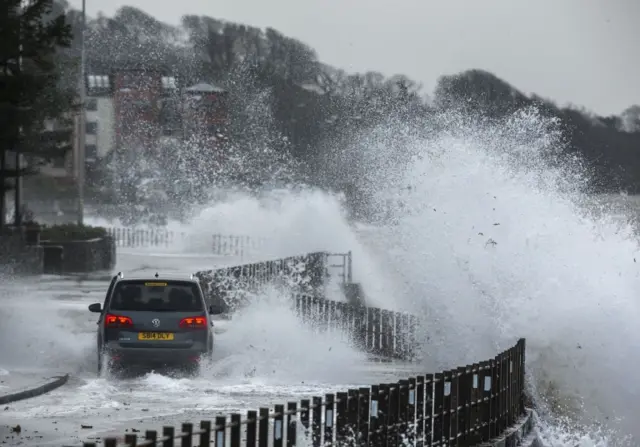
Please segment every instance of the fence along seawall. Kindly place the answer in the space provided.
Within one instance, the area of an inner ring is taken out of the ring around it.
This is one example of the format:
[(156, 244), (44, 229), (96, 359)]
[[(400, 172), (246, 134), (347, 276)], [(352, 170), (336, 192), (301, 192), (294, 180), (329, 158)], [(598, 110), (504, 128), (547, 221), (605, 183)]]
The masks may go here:
[[(264, 446), (323, 445), (394, 446), (405, 445), (434, 446), (517, 445), (532, 429), (531, 412), (525, 408), (525, 342), (522, 338), (516, 345), (490, 360), (435, 374), (413, 377), (395, 383), (375, 385), (326, 395), (247, 412), (245, 417), (239, 414), (216, 416), (215, 422), (202, 421), (197, 429), (192, 423), (184, 423), (180, 428), (164, 427), (161, 435), (155, 431), (146, 431), (142, 439), (132, 433), (122, 437), (104, 439), (104, 446), (189, 446), (197, 445)], [(327, 300), (322, 296), (322, 284), (326, 276), (327, 253), (319, 252), (281, 259), (199, 272), (195, 275), (200, 279), (209, 300), (229, 298), (228, 293), (238, 289), (255, 291), (267, 284), (284, 284), (292, 290), (291, 306), (302, 320), (320, 332), (329, 331), (341, 332), (357, 347), (368, 353), (385, 358), (410, 359), (415, 357), (417, 318), (410, 314)]]
[[(533, 429), (532, 412), (525, 407), (525, 339), (520, 339), (515, 346), (499, 354), (493, 359), (439, 373), (412, 377), (395, 383), (375, 385), (333, 393), (267, 408), (248, 411), (245, 417), (238, 413), (215, 417), (214, 423), (204, 419), (197, 428), (191, 423), (185, 423), (178, 429), (168, 426), (163, 428), (161, 434), (153, 430), (147, 430), (142, 438), (133, 432), (118, 438), (104, 439), (104, 447), (139, 446), (187, 447), (211, 445), (237, 447), (243, 446), (278, 447), (299, 445), (326, 446), (469, 446), (488, 445), (513, 446), (520, 445)], [(84, 443), (84, 447), (94, 447), (96, 443)]]
[[(190, 241), (195, 241), (199, 244), (202, 239), (186, 232), (177, 232), (160, 228), (142, 228), (106, 227), (107, 232), (114, 240), (117, 247), (128, 248), (154, 248), (188, 245)], [(248, 255), (263, 247), (265, 239), (246, 236), (213, 234), (206, 238), (206, 243), (211, 245), (211, 254), (217, 255), (236, 256)]]

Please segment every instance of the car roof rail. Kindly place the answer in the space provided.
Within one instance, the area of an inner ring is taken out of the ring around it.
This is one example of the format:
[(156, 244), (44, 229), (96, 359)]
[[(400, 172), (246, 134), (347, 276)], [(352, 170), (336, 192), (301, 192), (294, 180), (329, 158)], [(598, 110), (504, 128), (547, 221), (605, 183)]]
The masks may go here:
[(116, 275), (116, 277), (121, 278), (121, 279), (125, 277), (124, 276), (122, 272), (118, 272)]

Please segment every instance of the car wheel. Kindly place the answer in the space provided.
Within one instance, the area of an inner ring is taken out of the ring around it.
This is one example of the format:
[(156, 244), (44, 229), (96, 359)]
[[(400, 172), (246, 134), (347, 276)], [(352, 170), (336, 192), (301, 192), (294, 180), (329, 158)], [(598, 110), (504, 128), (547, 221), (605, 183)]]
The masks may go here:
[(205, 365), (208, 367), (212, 365), (213, 359), (213, 347), (214, 346), (210, 345), (206, 352), (202, 354), (200, 362), (199, 361), (200, 366)]
[(193, 363), (189, 363), (184, 366), (184, 372), (189, 375), (191, 376), (195, 376), (199, 375), (201, 370), (201, 366), (199, 362), (195, 362)]
[(102, 375), (103, 365), (103, 355), (99, 350), (97, 357), (97, 363), (98, 361), (97, 368), (97, 375), (100, 377)]

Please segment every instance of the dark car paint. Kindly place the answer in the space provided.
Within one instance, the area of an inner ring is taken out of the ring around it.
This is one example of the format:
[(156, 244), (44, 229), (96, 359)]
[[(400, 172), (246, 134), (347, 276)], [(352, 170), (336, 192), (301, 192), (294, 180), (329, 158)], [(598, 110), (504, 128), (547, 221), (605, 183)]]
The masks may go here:
[[(89, 310), (100, 314), (97, 324), (97, 342), (99, 369), (102, 365), (102, 356), (106, 353), (110, 356), (117, 356), (120, 363), (127, 366), (146, 365), (152, 366), (169, 365), (178, 365), (191, 362), (203, 355), (211, 354), (213, 347), (213, 337), (212, 322), (208, 313), (217, 314), (222, 310), (214, 306), (209, 306), (209, 312), (190, 312), (114, 311), (112, 313), (131, 317), (134, 328), (105, 328), (103, 324), (104, 316), (108, 313), (115, 285), (122, 281), (129, 282), (117, 274), (111, 281), (104, 300), (104, 304), (96, 303), (89, 306)], [(207, 319), (207, 329), (191, 329), (179, 328), (178, 324), (181, 319), (190, 316), (201, 316)], [(136, 336), (140, 332), (174, 332), (174, 341), (139, 341)], [(185, 282), (184, 280), (157, 278), (136, 278), (136, 280), (170, 282), (174, 281)], [(205, 310), (207, 305), (198, 281), (186, 281), (196, 285)], [(160, 327), (154, 327), (151, 322), (155, 319), (161, 319)]]

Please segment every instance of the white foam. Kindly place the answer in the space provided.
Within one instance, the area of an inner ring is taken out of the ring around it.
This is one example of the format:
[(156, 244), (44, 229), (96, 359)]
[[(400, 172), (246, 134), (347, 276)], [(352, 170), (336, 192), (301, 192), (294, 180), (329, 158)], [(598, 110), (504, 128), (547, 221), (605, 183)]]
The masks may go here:
[(303, 323), (292, 311), (290, 298), (273, 291), (260, 297), (226, 324), (226, 331), (218, 336), (217, 349), (212, 367), (205, 375), (210, 374), (217, 377), (232, 377), (235, 381), (239, 377), (255, 377), (276, 384), (322, 381), (333, 383), (348, 383), (354, 379), (353, 371), (350, 371), (349, 365), (357, 366), (366, 362), (366, 356), (350, 346), (348, 338), (342, 332), (317, 333), (309, 326)]
[[(637, 245), (628, 227), (603, 215), (589, 215), (590, 199), (579, 191), (584, 173), (575, 162), (550, 167), (562, 149), (561, 139), (553, 123), (533, 113), (525, 113), (493, 126), (459, 122), (455, 116), (444, 119), (444, 131), (432, 134), (429, 140), (413, 140), (403, 164), (393, 163), (392, 154), (385, 156), (388, 129), (379, 129), (382, 141), (368, 149), (384, 161), (372, 169), (374, 192), (379, 203), (387, 202), (389, 191), (398, 191), (404, 206), (392, 209), (395, 220), (377, 230), (368, 230), (377, 247), (374, 255), (390, 266), (397, 266), (396, 292), (387, 299), (421, 314), (426, 320), (424, 349), (433, 369), (489, 358), (521, 337), (527, 337), (529, 370), (540, 393), (538, 403), (543, 404), (550, 384), (556, 389), (560, 400), (569, 402), (589, 425), (594, 418), (603, 431), (587, 431), (579, 445), (599, 445), (607, 427), (640, 436), (635, 420), (640, 411), (640, 381), (633, 372), (640, 366), (638, 351), (640, 347), (640, 302), (637, 297), (640, 286)], [(553, 445), (564, 445), (572, 436), (565, 427), (549, 424)]]
[[(171, 222), (166, 229), (192, 237), (209, 240), (213, 234), (243, 236), (263, 241), (258, 247), (249, 249), (243, 256), (213, 256), (206, 253), (210, 246), (200, 246), (200, 252), (194, 254), (190, 248), (186, 253), (171, 254), (155, 252), (155, 248), (129, 248), (119, 251), (118, 269), (133, 270), (138, 263), (143, 264), (149, 269), (158, 268), (191, 271), (236, 263), (273, 259), (319, 251), (338, 253), (353, 252), (353, 280), (362, 283), (372, 306), (390, 306), (388, 298), (393, 292), (391, 285), (385, 278), (386, 266), (370, 255), (369, 250), (359, 239), (357, 233), (347, 219), (339, 197), (312, 189), (304, 189), (295, 191), (279, 190), (251, 196), (244, 194), (235, 194), (227, 197), (222, 201), (204, 208), (187, 223)], [(330, 294), (331, 299), (344, 300), (341, 293), (335, 287)], [(91, 225), (106, 224), (104, 220), (90, 218)], [(172, 247), (173, 253), (180, 252), (180, 247)], [(184, 257), (183, 261), (176, 261), (178, 256)]]
[[(587, 428), (582, 431), (560, 424), (556, 414), (544, 415), (543, 435), (554, 445), (606, 445), (614, 443), (608, 428), (639, 436), (633, 418), (640, 413), (640, 383), (631, 372), (639, 367), (640, 330), (637, 292), (640, 288), (636, 243), (626, 225), (584, 212), (592, 205), (574, 186), (581, 185), (583, 172), (574, 166), (549, 168), (547, 161), (554, 158), (563, 146), (555, 125), (533, 113), (522, 114), (500, 124), (480, 126), (445, 116), (444, 131), (434, 131), (428, 140), (414, 140), (403, 149), (403, 159), (387, 150), (386, 142), (396, 139), (393, 129), (383, 128), (362, 146), (376, 155), (369, 167), (370, 186), (378, 203), (389, 203), (390, 195), (405, 202), (403, 207), (392, 207), (393, 224), (371, 229), (360, 240), (345, 219), (338, 198), (316, 191), (281, 192), (267, 200), (237, 194), (203, 210), (187, 225), (171, 223), (170, 228), (202, 235), (217, 233), (267, 238), (264, 254), (278, 257), (317, 250), (354, 251), (354, 279), (363, 282), (368, 296), (379, 306), (409, 309), (424, 316), (428, 370), (489, 358), (521, 336), (528, 338), (528, 365), (540, 405), (545, 398), (558, 398), (576, 408)], [(200, 378), (224, 393), (213, 403), (203, 400), (200, 404), (212, 407), (241, 394), (243, 399), (261, 389), (293, 393), (302, 382), (345, 382), (357, 378), (347, 366), (358, 354), (330, 337), (315, 335), (297, 321), (274, 296), (231, 322), (218, 338), (217, 363)], [(164, 387), (152, 376), (143, 379), (168, 393), (175, 384), (169, 380)], [(550, 395), (549, 388), (556, 388), (559, 397)]]
[[(95, 321), (89, 313), (75, 307), (59, 305), (57, 298), (60, 293), (54, 285), (39, 284), (37, 280), (31, 280), (28, 284), (20, 280), (0, 285), (0, 299), (4, 304), (0, 308), (0, 354), (4, 367), (10, 370), (32, 368), (54, 371), (76, 372), (84, 370), (94, 357), (90, 352), (95, 349)], [(81, 289), (75, 292), (79, 295), (85, 295)]]

